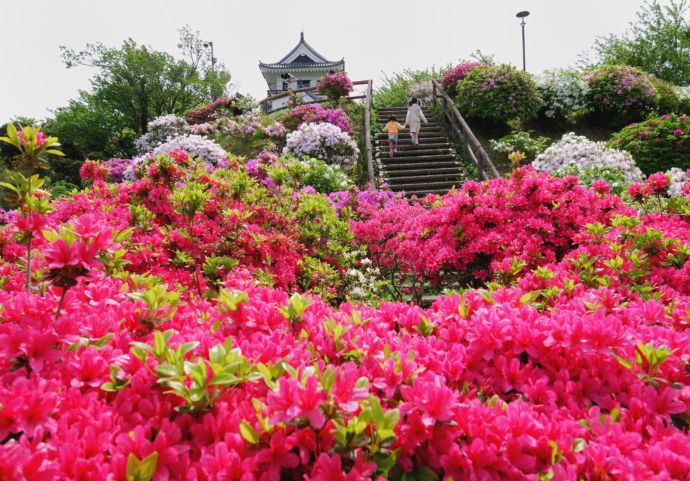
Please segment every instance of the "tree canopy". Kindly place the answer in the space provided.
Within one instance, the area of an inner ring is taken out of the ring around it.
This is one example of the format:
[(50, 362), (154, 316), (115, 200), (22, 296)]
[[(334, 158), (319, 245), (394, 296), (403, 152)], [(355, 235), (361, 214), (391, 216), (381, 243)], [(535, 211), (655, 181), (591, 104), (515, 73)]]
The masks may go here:
[(594, 48), (601, 62), (607, 64), (623, 64), (633, 66), (654, 74), (661, 79), (681, 85), (690, 85), (690, 0), (647, 0), (638, 12), (636, 21), (632, 23), (628, 31), (621, 36), (611, 35), (597, 39)]
[(134, 142), (138, 136), (146, 132), (149, 121), (158, 116), (172, 113), (180, 115), (200, 104), (206, 103), (227, 92), (231, 76), (222, 64), (213, 65), (199, 33), (185, 27), (179, 30), (180, 38), (178, 45), (182, 58), (177, 58), (166, 52), (158, 51), (129, 39), (118, 48), (109, 48), (100, 43), (88, 44), (80, 52), (61, 46), (63, 60), (68, 68), (83, 66), (95, 69), (95, 74), (90, 81), (90, 89), (79, 92), (79, 97), (54, 111), (54, 118), (47, 120), (46, 130), (60, 138), (65, 152), (69, 158), (80, 160), (89, 158), (128, 157), (135, 154)]

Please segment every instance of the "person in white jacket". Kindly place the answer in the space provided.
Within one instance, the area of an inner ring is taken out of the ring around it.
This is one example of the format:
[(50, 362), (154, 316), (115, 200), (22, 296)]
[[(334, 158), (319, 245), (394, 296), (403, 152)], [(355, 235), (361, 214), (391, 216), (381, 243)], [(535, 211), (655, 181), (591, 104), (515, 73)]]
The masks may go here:
[(416, 98), (412, 98), (409, 102), (406, 118), (405, 126), (409, 126), (410, 134), (412, 142), (415, 146), (419, 144), (418, 136), (422, 121), (427, 124), (427, 120)]

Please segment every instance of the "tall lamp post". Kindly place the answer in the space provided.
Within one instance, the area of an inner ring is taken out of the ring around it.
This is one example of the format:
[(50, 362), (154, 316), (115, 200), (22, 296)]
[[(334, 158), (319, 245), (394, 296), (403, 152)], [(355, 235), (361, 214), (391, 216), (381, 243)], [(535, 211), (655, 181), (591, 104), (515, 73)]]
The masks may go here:
[(214, 55), (213, 43), (214, 42), (210, 41), (208, 42), (204, 42), (203, 45), (206, 48), (210, 47), (211, 55), (211, 57), (212, 71), (217, 61), (217, 59)]
[(525, 38), (525, 18), (531, 13), (528, 11), (521, 11), (516, 14), (516, 17), (521, 19), (522, 37), (522, 42), (523, 64), (523, 71), (526, 71), (526, 61)]
[[(212, 41), (208, 41), (203, 43), (203, 46), (206, 48), (210, 47), (211, 59), (211, 69), (214, 75), (213, 76), (215, 80), (215, 69), (214, 67), (217, 61), (216, 57), (214, 56), (213, 43)], [(214, 100), (218, 97), (217, 96), (215, 92), (211, 92), (212, 95)]]

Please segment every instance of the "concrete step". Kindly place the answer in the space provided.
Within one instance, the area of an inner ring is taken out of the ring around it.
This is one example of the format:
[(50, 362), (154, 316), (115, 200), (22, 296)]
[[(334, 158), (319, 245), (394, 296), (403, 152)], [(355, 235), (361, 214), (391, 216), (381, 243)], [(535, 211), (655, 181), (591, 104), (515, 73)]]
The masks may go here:
[(425, 186), (438, 182), (451, 181), (449, 182), (462, 183), (462, 178), (459, 171), (449, 174), (442, 174), (444, 173), (425, 175), (419, 175), (403, 177), (386, 177), (388, 183), (391, 187), (401, 185), (408, 185), (414, 183), (421, 184)]
[[(438, 134), (443, 135), (443, 130), (439, 127), (427, 127), (426, 125), (422, 125), (421, 129), (419, 133), (422, 134), (427, 133), (427, 134), (432, 132)], [(409, 135), (409, 128), (399, 132), (399, 138), (405, 135)], [(385, 135), (387, 141), (388, 133), (384, 131), (378, 135)]]
[(456, 161), (440, 161), (436, 162), (425, 162), (417, 163), (413, 162), (407, 163), (392, 163), (383, 162), (382, 169), (385, 172), (405, 172), (411, 170), (420, 170), (443, 169), (454, 169), (459, 170), (461, 167), (461, 163)]
[[(399, 142), (397, 146), (397, 152), (410, 151), (414, 151), (422, 149), (428, 149), (447, 150), (452, 149), (450, 143), (446, 142), (441, 142), (435, 143), (420, 141), (420, 145), (415, 145), (408, 143), (403, 144)], [(387, 152), (388, 148), (388, 141), (379, 141), (378, 147)]]
[[(427, 123), (423, 123), (421, 124), (422, 128), (431, 127), (439, 127), (441, 124), (433, 120), (429, 119)], [(378, 123), (382, 125), (386, 125), (389, 121), (388, 117), (378, 118)], [(405, 119), (404, 118), (402, 119), (398, 119), (398, 123), (403, 124)]]
[(449, 160), (456, 160), (456, 157), (451, 153), (446, 154), (425, 155), (409, 156), (404, 157), (398, 156), (392, 158), (384, 157), (380, 158), (384, 164), (400, 164), (414, 162), (429, 162)]
[(390, 179), (408, 176), (414, 177), (415, 176), (440, 175), (452, 175), (457, 176), (462, 174), (458, 166), (453, 165), (448, 167), (434, 168), (422, 169), (386, 170), (385, 175)]
[(430, 194), (439, 195), (444, 195), (448, 193), (451, 189), (430, 189), (426, 190), (409, 190), (405, 191), (405, 195), (410, 196), (415, 196), (419, 198), (425, 197), (425, 196)]
[(440, 190), (445, 189), (449, 190), (455, 186), (460, 186), (463, 182), (460, 180), (442, 180), (444, 181), (424, 182), (420, 183), (416, 182), (394, 184), (396, 185), (390, 185), (391, 190), (398, 192), (401, 191), (405, 191), (428, 192), (432, 190)]
[[(453, 152), (450, 148), (440, 149), (434, 149), (422, 148), (421, 144), (418, 149), (408, 149), (404, 150), (400, 149), (396, 151), (395, 157), (423, 156), (436, 155), (446, 155)], [(379, 148), (378, 151), (380, 157), (388, 157), (388, 148)]]
[[(420, 142), (426, 139), (433, 139), (436, 141), (447, 141), (447, 138), (443, 136), (442, 132), (440, 130), (438, 131), (426, 130), (422, 129), (419, 133)], [(404, 140), (408, 140), (411, 138), (409, 133), (399, 133), (399, 142)], [(382, 140), (388, 141), (388, 134), (382, 133), (377, 135), (377, 139)]]
[[(398, 116), (399, 115), (406, 116), (407, 112), (407, 107), (402, 107), (398, 108), (384, 108), (376, 110), (377, 116), (380, 117), (388, 115), (394, 115)], [(422, 111), (426, 117), (432, 114), (431, 113), (430, 109), (422, 107)]]

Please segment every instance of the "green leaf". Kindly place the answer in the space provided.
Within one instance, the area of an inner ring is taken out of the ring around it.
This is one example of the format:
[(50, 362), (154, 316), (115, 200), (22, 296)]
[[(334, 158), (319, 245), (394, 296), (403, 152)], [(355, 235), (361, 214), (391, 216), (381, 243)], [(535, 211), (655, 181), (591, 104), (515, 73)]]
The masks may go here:
[(616, 406), (611, 410), (610, 415), (610, 416), (613, 422), (618, 422), (620, 419), (620, 414), (621, 414), (619, 406)]
[(562, 458), (562, 457), (559, 446), (558, 445), (555, 441), (551, 440), (548, 442), (552, 449), (551, 458), (551, 464), (557, 464)]
[(239, 426), (240, 432), (243, 438), (249, 443), (254, 445), (259, 443), (260, 439), (259, 435), (251, 425), (244, 419)]
[(158, 331), (154, 331), (154, 345), (153, 352), (156, 357), (161, 357), (165, 351), (166, 346), (166, 342), (162, 332)]
[(586, 445), (586, 440), (582, 438), (574, 438), (573, 443), (573, 451), (577, 453), (581, 452), (585, 449)]
[(159, 376), (168, 377), (175, 377), (179, 374), (175, 366), (168, 364), (162, 364), (156, 367), (156, 371)]
[(241, 379), (234, 375), (227, 373), (216, 375), (208, 385), (216, 385), (223, 386), (236, 385), (240, 383)]
[(113, 337), (113, 333), (109, 333), (97, 340), (94, 344), (99, 349), (105, 346)]
[(182, 357), (183, 357), (187, 354), (195, 349), (200, 343), (196, 341), (192, 342), (189, 342), (182, 345), (178, 348), (180, 350)]
[(117, 390), (112, 382), (106, 382), (101, 386), (101, 390), (108, 392), (116, 392)]
[(417, 481), (438, 481), (439, 477), (435, 472), (428, 467), (424, 466), (417, 466), (414, 471), (414, 476)]
[(400, 418), (400, 414), (398, 409), (391, 409), (385, 413), (384, 418), (384, 424), (385, 428), (392, 430), (395, 428)]
[(633, 366), (631, 362), (621, 357), (615, 353), (611, 352), (612, 356), (616, 359), (618, 363), (628, 370), (632, 370)]
[(127, 481), (150, 481), (155, 473), (158, 459), (158, 453), (155, 451), (141, 461), (132, 453), (129, 454), (126, 467), (126, 477)]

